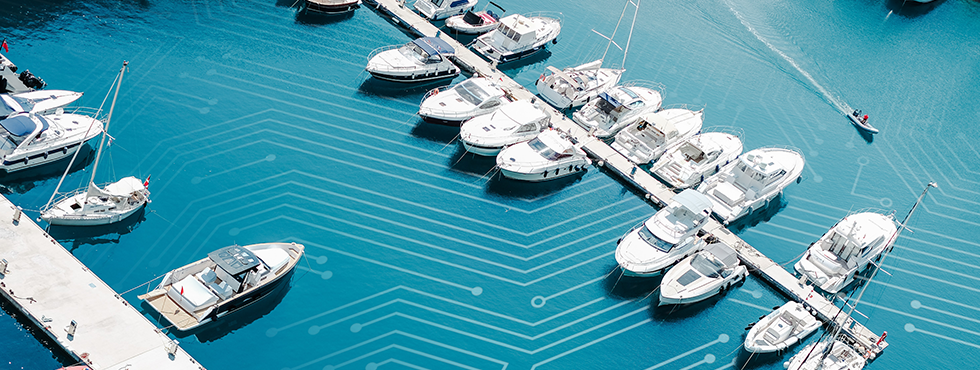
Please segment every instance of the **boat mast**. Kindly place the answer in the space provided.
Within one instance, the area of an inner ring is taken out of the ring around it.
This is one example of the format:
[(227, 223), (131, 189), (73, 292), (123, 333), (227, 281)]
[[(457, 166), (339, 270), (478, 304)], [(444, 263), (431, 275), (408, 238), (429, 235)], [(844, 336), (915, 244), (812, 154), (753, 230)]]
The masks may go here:
[(94, 181), (104, 145), (105, 143), (109, 125), (111, 121), (112, 116), (124, 73), (128, 65), (128, 61), (124, 61), (119, 73), (115, 91), (108, 115), (106, 119), (104, 128), (103, 129), (103, 133), (95, 161), (89, 185), (84, 199), (82, 212), (84, 213), (87, 205), (90, 193), (93, 187), (95, 187)]
[[(607, 46), (605, 50), (601, 59), (599, 59), (604, 61), (606, 55), (611, 45), (616, 44), (617, 48), (622, 49), (619, 45), (614, 42), (613, 40), (616, 34), (627, 9), (629, 4), (632, 3), (632, 0), (627, 0), (618, 22), (611, 36), (607, 37), (598, 32), (593, 29), (592, 31), (599, 35), (608, 40)], [(635, 15), (634, 17), (634, 23), (635, 21)]]
[(630, 44), (631, 39), (637, 16), (639, 9), (640, 0), (636, 0), (634, 16), (631, 24), (630, 33), (629, 33), (626, 47), (624, 51), (623, 60), (621, 66), (621, 68), (625, 70), (625, 64), (626, 58)]

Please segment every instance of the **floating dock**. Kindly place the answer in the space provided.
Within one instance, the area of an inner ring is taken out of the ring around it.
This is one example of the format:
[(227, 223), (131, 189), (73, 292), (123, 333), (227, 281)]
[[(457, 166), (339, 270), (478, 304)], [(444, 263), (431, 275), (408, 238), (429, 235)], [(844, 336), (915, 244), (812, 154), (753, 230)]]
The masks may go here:
[[(740, 260), (752, 271), (793, 299), (805, 303), (822, 320), (832, 326), (842, 326), (841, 334), (850, 339), (851, 345), (871, 360), (877, 357), (889, 344), (883, 340), (879, 341), (879, 336), (844, 313), (839, 313), (841, 309), (819, 294), (813, 293), (812, 287), (801, 283), (789, 272), (731, 232), (716, 220), (711, 219), (702, 230), (737, 251)], [(536, 96), (479, 56), (413, 11), (402, 0), (368, 0), (375, 9), (392, 18), (392, 22), (405, 28), (418, 37), (439, 37), (454, 47), (456, 52), (454, 61), (463, 69), (475, 74), (492, 79), (513, 97), (519, 100), (535, 100)], [(584, 150), (602, 166), (613, 172), (645, 193), (648, 200), (662, 206), (671, 200), (675, 193), (646, 171), (642, 170), (606, 143), (592, 136), (585, 130), (549, 105), (545, 104), (552, 117), (552, 127), (565, 133), (582, 146)]]
[(94, 370), (109, 369), (175, 369), (202, 370), (206, 369), (120, 296), (28, 217), (19, 211), (4, 196), (0, 195), (0, 287), (3, 297), (8, 300), (56, 343), (79, 362), (85, 364)]
[(29, 88), (19, 79), (19, 76), (16, 72), (17, 66), (4, 56), (5, 55), (0, 54), (0, 76), (7, 82), (6, 91), (0, 91), (0, 93), (19, 93), (33, 91)]

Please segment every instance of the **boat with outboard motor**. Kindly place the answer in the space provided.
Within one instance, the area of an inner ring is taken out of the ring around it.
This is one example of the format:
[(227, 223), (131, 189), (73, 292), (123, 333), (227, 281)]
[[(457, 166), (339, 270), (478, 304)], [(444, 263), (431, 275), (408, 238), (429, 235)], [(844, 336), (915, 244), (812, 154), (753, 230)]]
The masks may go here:
[(546, 129), (530, 140), (509, 146), (500, 151), (496, 158), (497, 167), (504, 176), (512, 179), (536, 182), (556, 179), (586, 171), (591, 162), (584, 150), (553, 129)]
[(151, 291), (138, 297), (170, 322), (174, 328), (180, 331), (187, 331), (221, 318), (247, 306), (270, 293), (293, 269), (304, 253), (305, 246), (295, 243), (264, 243), (245, 246), (235, 245), (221, 248), (208, 254), (206, 258), (168, 272), (158, 286)]
[(64, 90), (39, 90), (34, 91), (10, 94), (0, 94), (0, 119), (12, 116), (21, 113), (39, 113), (65, 106), (75, 101), (81, 97), (83, 93)]
[(735, 159), (742, 153), (743, 145), (740, 139), (741, 133), (732, 129), (731, 132), (704, 132), (682, 141), (666, 149), (665, 153), (652, 165), (649, 171), (674, 189), (684, 189), (696, 186), (705, 178), (717, 173), (720, 169)]
[(805, 162), (804, 155), (794, 148), (772, 146), (755, 149), (744, 154), (712, 176), (704, 180), (696, 189), (711, 198), (713, 212), (723, 223), (727, 224), (755, 210), (763, 208), (789, 185), (800, 178)]
[(868, 123), (869, 117), (868, 115), (862, 115), (861, 110), (854, 110), (848, 117), (853, 124), (860, 129), (866, 131), (870, 133), (875, 134), (880, 131)]
[(8, 173), (42, 165), (56, 161), (73, 154), (87, 141), (98, 135), (103, 130), (103, 123), (97, 119), (86, 115), (73, 113), (65, 113), (58, 108), (55, 113), (43, 115), (28, 113), (17, 113), (0, 121), (0, 126), (4, 130), (0, 134), (0, 169)]
[(464, 13), (471, 10), (478, 2), (478, 0), (416, 0), (413, 4), (414, 9), (430, 21), (440, 20), (451, 16)]
[(335, 14), (344, 13), (355, 10), (361, 4), (361, 0), (305, 0), (305, 9), (311, 11), (326, 14)]
[(423, 97), (418, 113), (424, 121), (432, 123), (458, 126), (463, 122), (476, 116), (489, 113), (495, 110), (502, 104), (511, 101), (506, 92), (491, 80), (485, 77), (472, 77), (451, 87), (445, 86), (432, 89)]
[(659, 291), (660, 295), (659, 305), (684, 304), (699, 302), (725, 291), (744, 280), (748, 273), (746, 267), (740, 264), (735, 251), (730, 247), (721, 243), (707, 244), (703, 249), (681, 261), (665, 273), (661, 282)]
[(710, 216), (711, 202), (704, 195), (692, 190), (686, 190), (674, 196), (668, 204), (647, 220), (635, 226), (618, 241), (614, 257), (625, 275), (642, 277), (662, 273), (669, 267), (702, 249), (706, 243), (698, 234)]
[(603, 139), (612, 137), (623, 128), (635, 121), (638, 116), (643, 113), (658, 111), (661, 107), (664, 94), (663, 85), (639, 81), (633, 81), (604, 91), (572, 115), (572, 120), (598, 138)]
[(456, 77), (460, 72), (459, 68), (448, 58), (455, 53), (454, 48), (444, 40), (434, 37), (422, 37), (403, 45), (394, 45), (380, 48), (373, 51), (369, 56), (369, 60), (365, 69), (376, 78), (389, 81), (400, 82), (419, 82)]
[(531, 101), (522, 100), (504, 104), (500, 108), (493, 112), (475, 117), (463, 123), (460, 128), (460, 140), (466, 151), (476, 154), (486, 156), (496, 156), (503, 147), (520, 142), (530, 140), (537, 136), (540, 132), (550, 126), (550, 114)]
[(751, 353), (770, 353), (785, 349), (797, 343), (814, 332), (822, 324), (806, 308), (801, 302), (790, 301), (774, 310), (762, 318), (749, 329), (744, 342), (744, 348)]
[(892, 216), (873, 212), (861, 212), (846, 216), (836, 224), (806, 251), (801, 259), (794, 266), (795, 270), (826, 292), (836, 293), (853, 281), (857, 273), (866, 269), (895, 241), (890, 238), (898, 229)]
[(561, 19), (539, 15), (544, 13), (536, 13), (527, 15), (514, 14), (501, 18), (497, 28), (480, 36), (471, 43), (473, 50), (492, 62), (505, 63), (523, 58), (546, 48), (549, 42), (556, 43), (561, 30)]
[(696, 135), (701, 129), (703, 122), (703, 108), (697, 111), (688, 109), (684, 105), (653, 112), (642, 113), (638, 119), (616, 134), (611, 147), (637, 165), (643, 165), (659, 159), (670, 147), (681, 141)]
[[(445, 24), (447, 27), (459, 33), (466, 34), (482, 34), (490, 31), (497, 27), (499, 23), (500, 15), (493, 12), (485, 7), (483, 11), (474, 12), (471, 10), (465, 12), (464, 14), (452, 16), (446, 19)], [(507, 11), (491, 0), (487, 6), (492, 5), (498, 8), (502, 13)]]

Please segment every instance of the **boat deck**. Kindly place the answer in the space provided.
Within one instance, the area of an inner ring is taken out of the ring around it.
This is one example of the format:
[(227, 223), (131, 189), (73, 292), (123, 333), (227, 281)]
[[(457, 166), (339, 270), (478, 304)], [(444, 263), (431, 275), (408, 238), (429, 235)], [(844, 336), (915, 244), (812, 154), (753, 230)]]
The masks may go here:
[[(818, 294), (811, 294), (810, 286), (804, 286), (788, 271), (726, 229), (720, 222), (710, 219), (704, 230), (735, 250), (743, 263), (768, 282), (796, 301), (803, 301), (817, 312), (817, 317), (828, 323), (837, 315), (837, 321), (831, 325), (844, 325), (843, 334), (853, 339), (860, 353), (869, 353), (874, 359), (887, 345), (886, 341), (876, 346), (879, 336), (845, 314), (838, 315), (839, 308)], [(370, 0), (373, 8), (392, 18), (393, 23), (403, 26), (417, 36), (440, 37), (456, 49), (455, 61), (466, 71), (492, 79), (512, 96), (518, 99), (534, 99), (535, 95), (501, 72), (488, 62), (411, 10), (410, 6), (399, 0)], [(644, 192), (648, 200), (663, 207), (676, 194), (649, 173), (641, 169), (604, 142), (595, 138), (563, 114), (550, 106), (546, 106), (551, 110), (552, 127), (566, 133), (602, 166)]]
[(0, 53), (0, 77), (3, 77), (7, 82), (7, 86), (8, 92), (0, 91), (0, 93), (19, 93), (32, 91), (19, 79), (19, 75), (10, 68), (11, 66), (15, 66), (12, 62)]
[[(125, 368), (138, 369), (185, 369), (204, 370), (203, 366), (177, 345), (172, 355), (168, 350), (173, 341), (92, 272), (61, 245), (54, 240), (26, 215), (20, 215), (19, 222), (14, 222), (14, 205), (0, 194), (0, 257), (8, 262), (7, 273), (0, 273), (0, 286), (4, 297), (11, 302), (56, 343), (77, 360), (96, 370)], [(73, 336), (66, 330), (74, 320), (77, 324)]]

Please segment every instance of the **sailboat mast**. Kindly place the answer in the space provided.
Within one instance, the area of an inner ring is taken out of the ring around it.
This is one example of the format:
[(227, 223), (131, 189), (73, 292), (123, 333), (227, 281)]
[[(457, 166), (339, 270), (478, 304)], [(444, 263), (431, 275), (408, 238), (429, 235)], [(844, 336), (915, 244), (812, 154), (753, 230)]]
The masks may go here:
[(640, 0), (636, 0), (635, 6), (635, 10), (633, 19), (631, 25), (626, 46), (624, 50), (623, 60), (620, 67), (625, 69), (625, 63), (629, 48), (631, 39), (637, 16), (639, 9)]
[[(633, 1), (627, 0), (626, 4), (624, 4), (624, 8), (618, 21), (613, 33), (608, 38), (608, 42), (605, 50), (601, 59), (604, 60), (607, 53), (611, 45), (614, 43), (613, 40), (616, 34), (621, 23), (621, 21), (625, 14), (625, 12), (629, 4)], [(592, 30), (597, 33), (599, 32)]]
[(106, 119), (101, 140), (93, 168), (89, 186), (86, 192), (85, 200), (83, 207), (87, 206), (87, 201), (92, 187), (95, 186), (94, 182), (97, 170), (105, 142), (110, 122), (121, 85), (122, 79), (127, 66), (128, 66), (128, 61), (124, 61), (120, 71), (118, 80), (113, 98), (108, 115)]

